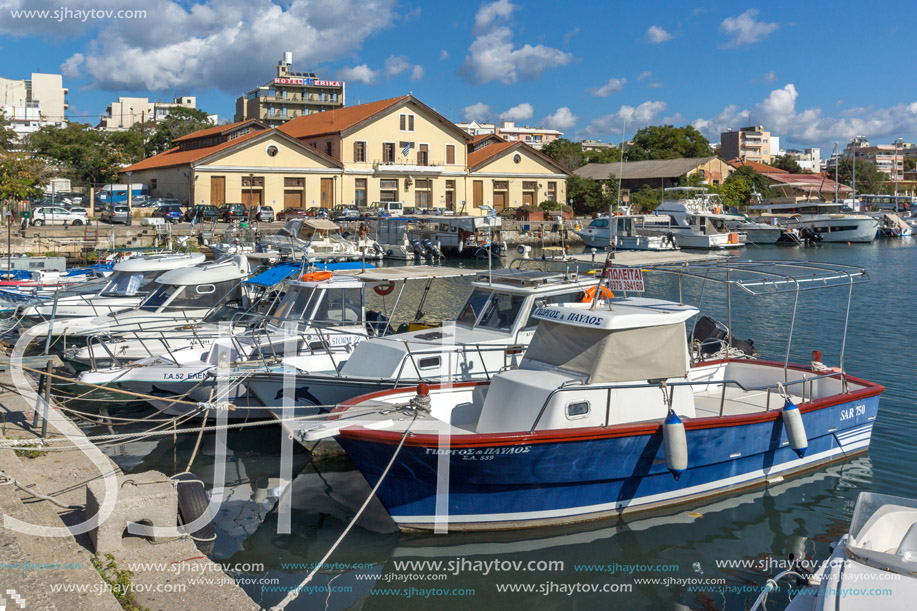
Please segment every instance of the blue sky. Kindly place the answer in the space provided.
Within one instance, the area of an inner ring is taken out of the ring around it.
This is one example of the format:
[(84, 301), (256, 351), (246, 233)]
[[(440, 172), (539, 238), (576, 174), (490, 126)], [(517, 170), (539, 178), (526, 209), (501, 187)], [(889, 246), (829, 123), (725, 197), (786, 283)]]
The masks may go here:
[[(32, 71), (62, 72), (69, 91), (70, 119), (97, 123), (99, 114), (120, 95), (146, 95), (157, 99), (196, 94), (199, 108), (231, 120), (236, 96), (270, 79), (284, 50), (294, 51), (294, 70), (315, 70), (322, 78), (347, 80), (348, 103), (365, 102), (410, 92), (451, 119), (504, 119), (562, 129), (570, 137), (619, 142), (625, 118), (628, 135), (647, 124), (693, 124), (712, 140), (724, 129), (764, 123), (785, 147), (825, 146), (862, 134), (872, 142), (917, 141), (917, 82), (912, 76), (909, 42), (917, 20), (913, 5), (906, 2), (759, 3), (615, 2), (427, 2), (384, 0), (206, 0), (191, 2), (171, 0), (0, 0), (0, 77), (27, 78)], [(14, 18), (11, 10), (70, 10), (65, 19)], [(89, 8), (97, 11), (146, 10), (145, 17), (131, 19), (76, 15)]]

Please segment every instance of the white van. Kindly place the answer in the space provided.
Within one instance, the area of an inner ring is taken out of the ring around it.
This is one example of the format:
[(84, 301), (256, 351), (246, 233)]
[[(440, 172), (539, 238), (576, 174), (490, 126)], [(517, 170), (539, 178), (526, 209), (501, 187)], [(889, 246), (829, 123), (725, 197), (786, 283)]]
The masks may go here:
[(370, 216), (382, 216), (386, 215), (395, 216), (399, 216), (403, 214), (404, 208), (404, 203), (396, 201), (390, 201), (386, 202), (373, 202), (366, 213)]

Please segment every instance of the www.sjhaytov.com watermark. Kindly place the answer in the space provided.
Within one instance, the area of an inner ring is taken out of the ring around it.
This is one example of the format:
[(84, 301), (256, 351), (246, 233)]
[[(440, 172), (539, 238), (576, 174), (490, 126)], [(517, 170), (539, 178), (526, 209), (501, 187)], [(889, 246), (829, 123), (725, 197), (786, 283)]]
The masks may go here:
[(136, 19), (147, 19), (147, 10), (128, 10), (74, 9), (61, 7), (57, 9), (28, 9), (10, 10), (11, 19), (27, 19), (50, 20), (60, 22), (74, 20), (84, 22), (91, 20)]

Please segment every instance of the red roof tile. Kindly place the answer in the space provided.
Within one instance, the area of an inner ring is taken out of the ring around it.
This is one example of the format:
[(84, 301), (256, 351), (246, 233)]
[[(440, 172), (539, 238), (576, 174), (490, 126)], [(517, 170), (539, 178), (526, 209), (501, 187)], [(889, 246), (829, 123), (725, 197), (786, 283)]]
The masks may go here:
[(750, 167), (758, 173), (787, 173), (785, 170), (754, 161), (744, 161), (739, 159), (735, 159), (727, 162), (730, 166), (737, 168), (744, 166)]
[(476, 151), (469, 153), (467, 162), (468, 168), (472, 171), (492, 158), (514, 148), (520, 148), (524, 147), (528, 152), (533, 153), (538, 157), (568, 174), (572, 173), (569, 169), (554, 160), (543, 153), (529, 146), (522, 142), (512, 142), (500, 141), (486, 146)]
[(140, 161), (119, 171), (119, 173), (185, 165), (192, 163), (218, 152), (229, 148), (262, 134), (264, 131), (253, 131), (236, 138), (212, 146), (196, 148), (182, 151), (178, 146), (161, 153)]
[(173, 140), (173, 143), (180, 142), (216, 135), (228, 133), (246, 124), (255, 124), (265, 129), (269, 129), (266, 125), (256, 119), (250, 119), (226, 125), (221, 125), (193, 132), (180, 137)]
[(297, 139), (324, 134), (339, 133), (381, 112), (410, 97), (409, 95), (393, 98), (306, 115), (301, 116), (286, 122), (277, 129)]

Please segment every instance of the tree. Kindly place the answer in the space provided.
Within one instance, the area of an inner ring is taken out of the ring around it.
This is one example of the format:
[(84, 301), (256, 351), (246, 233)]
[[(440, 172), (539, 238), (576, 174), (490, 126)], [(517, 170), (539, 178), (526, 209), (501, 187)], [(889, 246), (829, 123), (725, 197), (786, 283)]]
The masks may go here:
[(724, 203), (738, 208), (749, 205), (755, 193), (762, 199), (773, 196), (768, 179), (764, 176), (748, 166), (739, 166), (720, 186), (719, 191), (723, 196)]
[(557, 162), (572, 170), (576, 169), (584, 165), (585, 161), (585, 156), (580, 144), (576, 143), (564, 138), (558, 138), (542, 147), (541, 152), (548, 156)]
[[(878, 170), (875, 165), (861, 160), (856, 160), (855, 164), (856, 174), (856, 192), (878, 194), (884, 187), (884, 183), (890, 178), (886, 174)], [(853, 170), (854, 166), (851, 159), (847, 159), (839, 161), (837, 173), (839, 182), (853, 187)]]
[(661, 195), (658, 189), (653, 188), (648, 185), (643, 185), (641, 189), (630, 194), (629, 201), (632, 210), (646, 213), (651, 212), (661, 203)]
[(917, 158), (913, 157), (905, 157), (903, 160), (903, 167), (904, 171), (911, 171), (917, 168)]
[(703, 135), (692, 126), (676, 127), (667, 125), (663, 126), (649, 126), (641, 129), (635, 134), (632, 145), (627, 151), (627, 160), (655, 160), (681, 158), (692, 158), (705, 157), (712, 154), (709, 142)]
[(14, 130), (10, 127), (10, 123), (6, 118), (4, 114), (0, 112), (0, 152), (11, 150), (16, 146), (18, 139), (17, 135)]
[(803, 173), (803, 170), (796, 160), (788, 152), (783, 155), (772, 159), (770, 164), (771, 166), (793, 174), (798, 174)]
[[(200, 110), (177, 107), (169, 110), (169, 115), (159, 122), (144, 124), (143, 130), (150, 134), (145, 142), (147, 154), (154, 155), (173, 148), (172, 140), (199, 130), (214, 127), (207, 119), (207, 114)], [(141, 129), (138, 125), (137, 130)]]
[(583, 213), (588, 213), (608, 210), (611, 205), (616, 202), (617, 196), (616, 186), (617, 182), (612, 174), (607, 181), (594, 180), (573, 174), (567, 180), (567, 197), (573, 200), (573, 206), (576, 211)]
[(22, 155), (10, 154), (1, 154), (0, 159), (0, 202), (17, 202), (22, 200), (40, 197), (43, 193), (43, 187), (46, 177), (46, 171), (44, 165), (39, 160), (28, 158)]
[(584, 159), (585, 163), (613, 163), (621, 161), (620, 149), (616, 147), (609, 147), (609, 148), (584, 151)]

